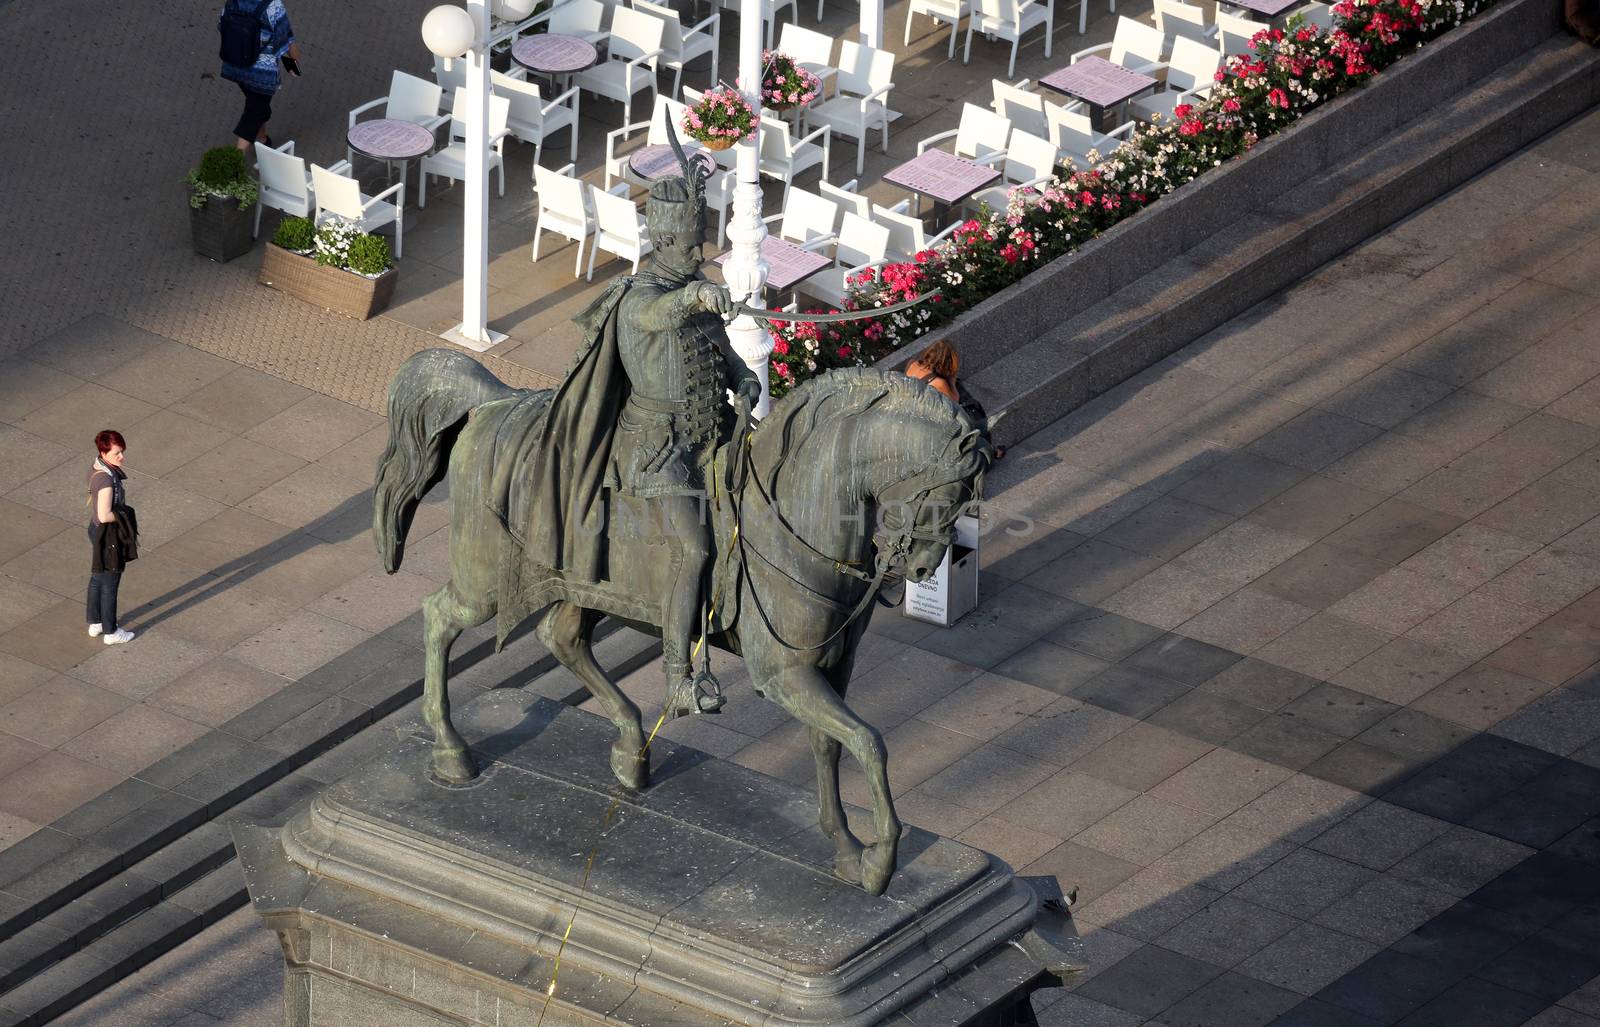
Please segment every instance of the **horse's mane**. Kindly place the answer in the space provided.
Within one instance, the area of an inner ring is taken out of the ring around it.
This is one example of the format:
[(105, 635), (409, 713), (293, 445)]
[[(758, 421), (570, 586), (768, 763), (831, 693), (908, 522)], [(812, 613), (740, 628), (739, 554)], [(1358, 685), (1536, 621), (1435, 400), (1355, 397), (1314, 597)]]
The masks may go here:
[[(975, 421), (964, 409), (927, 384), (897, 371), (886, 371), (871, 367), (834, 369), (809, 380), (776, 401), (756, 431), (758, 442), (765, 432), (784, 440), (791, 449), (825, 424), (879, 407), (888, 413), (921, 421), (935, 429), (943, 429), (944, 437), (938, 448), (927, 453), (931, 460), (947, 456), (966, 469), (970, 461), (981, 461), (984, 467), (993, 459), (985, 425)], [(975, 435), (982, 441), (967, 447), (959, 458), (946, 450)]]
[(857, 412), (871, 402), (887, 402), (896, 413), (907, 413), (935, 423), (951, 421), (953, 416), (965, 419), (971, 429), (978, 427), (959, 406), (930, 386), (901, 372), (880, 370), (874, 367), (854, 367), (831, 370), (806, 381), (776, 401), (766, 421), (784, 423), (792, 421), (803, 409), (826, 407), (838, 398), (843, 400), (842, 408), (828, 410), (829, 417)]

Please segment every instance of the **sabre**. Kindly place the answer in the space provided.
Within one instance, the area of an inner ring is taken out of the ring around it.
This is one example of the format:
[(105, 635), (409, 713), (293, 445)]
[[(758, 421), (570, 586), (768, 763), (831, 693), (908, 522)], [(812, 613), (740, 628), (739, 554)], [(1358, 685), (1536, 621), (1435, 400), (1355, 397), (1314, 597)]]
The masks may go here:
[(941, 293), (942, 289), (936, 288), (910, 299), (883, 307), (876, 307), (864, 310), (833, 313), (807, 313), (776, 311), (753, 306), (743, 301), (736, 304), (730, 319), (746, 314), (764, 322), (837, 323), (876, 317), (893, 313), (913, 307)]

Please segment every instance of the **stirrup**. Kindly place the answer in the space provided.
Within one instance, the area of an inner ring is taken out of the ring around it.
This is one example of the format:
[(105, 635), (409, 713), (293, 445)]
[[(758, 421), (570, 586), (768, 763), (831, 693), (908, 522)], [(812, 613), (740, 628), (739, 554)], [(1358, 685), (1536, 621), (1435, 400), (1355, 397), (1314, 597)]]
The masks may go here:
[(693, 677), (685, 676), (678, 678), (668, 694), (666, 706), (666, 715), (670, 720), (682, 716), (719, 713), (726, 702), (720, 683), (707, 667)]

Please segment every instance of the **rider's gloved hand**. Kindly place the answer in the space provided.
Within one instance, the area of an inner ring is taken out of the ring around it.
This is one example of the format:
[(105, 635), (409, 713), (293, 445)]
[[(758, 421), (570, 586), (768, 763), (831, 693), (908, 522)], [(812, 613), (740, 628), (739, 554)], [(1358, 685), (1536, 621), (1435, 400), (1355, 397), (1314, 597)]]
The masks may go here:
[(715, 314), (726, 319), (732, 316), (736, 305), (726, 287), (716, 283), (703, 281), (696, 284), (696, 300), (702, 309)]
[(737, 397), (746, 401), (752, 408), (759, 403), (762, 391), (760, 381), (752, 375), (740, 379), (735, 388), (735, 393)]

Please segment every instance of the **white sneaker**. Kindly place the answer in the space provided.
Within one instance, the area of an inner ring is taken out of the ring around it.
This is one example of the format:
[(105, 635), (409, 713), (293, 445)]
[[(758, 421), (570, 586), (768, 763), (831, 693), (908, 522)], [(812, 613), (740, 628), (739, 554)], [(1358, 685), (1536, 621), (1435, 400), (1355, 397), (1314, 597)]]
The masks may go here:
[(135, 633), (126, 629), (120, 629), (115, 632), (105, 634), (102, 640), (104, 644), (111, 645), (129, 642), (135, 637)]
[(90, 638), (98, 637), (102, 634), (103, 629), (101, 624), (95, 623), (97, 624), (89, 624), (87, 628), (87, 633)]

